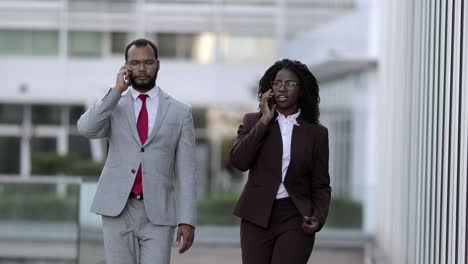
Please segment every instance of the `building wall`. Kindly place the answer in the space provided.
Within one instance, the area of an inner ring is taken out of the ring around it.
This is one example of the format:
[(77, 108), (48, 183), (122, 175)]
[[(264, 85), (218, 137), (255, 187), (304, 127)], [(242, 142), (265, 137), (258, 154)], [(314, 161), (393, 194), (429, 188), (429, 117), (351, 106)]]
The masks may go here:
[(380, 68), (381, 84), (376, 91), (378, 123), (377, 127), (378, 157), (377, 169), (378, 185), (377, 196), (378, 200), (376, 241), (380, 252), (373, 263), (418, 264), (467, 263), (467, 197), (468, 125), (467, 48), (467, 3), (462, 0), (436, 1), (414, 0), (388, 0), (383, 3), (381, 15), (382, 21), (381, 48), (382, 54)]
[[(63, 60), (56, 58), (24, 58), (18, 57), (0, 58), (0, 72), (4, 75), (2, 93), (0, 97), (0, 102), (42, 102), (51, 104), (68, 103), (94, 103), (104, 95), (110, 87), (114, 85), (117, 72), (124, 63), (123, 53), (120, 58), (95, 59), (71, 59)], [(258, 81), (267, 66), (260, 64), (201, 64), (189, 61), (180, 62), (167, 59), (162, 59), (157, 81), (157, 85), (176, 98), (194, 106), (203, 106), (216, 105), (221, 103), (234, 106), (253, 105), (256, 101), (254, 92)]]

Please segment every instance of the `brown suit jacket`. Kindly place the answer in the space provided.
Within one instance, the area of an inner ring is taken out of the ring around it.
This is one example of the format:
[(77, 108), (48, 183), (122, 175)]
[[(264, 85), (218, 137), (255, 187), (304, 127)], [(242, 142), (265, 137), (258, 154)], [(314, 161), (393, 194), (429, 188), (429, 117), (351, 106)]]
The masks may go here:
[[(238, 169), (244, 171), (249, 170), (248, 180), (234, 210), (235, 215), (267, 229), (272, 208), (282, 177), (282, 141), (279, 123), (273, 119), (267, 127), (260, 121), (261, 113), (246, 113), (238, 130), (238, 136), (231, 150), (231, 162)], [(330, 179), (328, 169), (329, 158), (328, 137), (328, 129), (320, 124), (310, 123), (300, 116), (297, 119), (299, 126), (294, 126), (292, 134), (291, 149), (291, 159), (285, 179), (284, 184), (294, 204), (303, 216), (315, 216), (320, 220), (320, 229), (326, 221), (331, 195)]]

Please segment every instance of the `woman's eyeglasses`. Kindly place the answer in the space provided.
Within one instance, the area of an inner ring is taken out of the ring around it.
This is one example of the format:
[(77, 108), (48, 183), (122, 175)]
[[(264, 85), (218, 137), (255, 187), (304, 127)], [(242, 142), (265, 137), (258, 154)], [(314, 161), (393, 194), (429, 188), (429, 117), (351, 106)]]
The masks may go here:
[(272, 89), (277, 90), (282, 89), (280, 88), (284, 86), (287, 90), (293, 89), (297, 86), (300, 85), (295, 81), (289, 80), (285, 82), (284, 82), (277, 80), (275, 82), (274, 80), (271, 84)]

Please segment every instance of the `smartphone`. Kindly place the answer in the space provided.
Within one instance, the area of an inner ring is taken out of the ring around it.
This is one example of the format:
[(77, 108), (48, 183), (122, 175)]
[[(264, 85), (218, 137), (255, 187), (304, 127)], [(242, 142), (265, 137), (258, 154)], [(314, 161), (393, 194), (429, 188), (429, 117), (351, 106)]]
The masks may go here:
[(268, 104), (269, 108), (272, 108), (273, 105), (277, 103), (276, 102), (274, 95), (270, 98), (269, 97)]
[(123, 77), (124, 81), (127, 85), (131, 86), (131, 82), (130, 81), (129, 76), (127, 76), (126, 73)]

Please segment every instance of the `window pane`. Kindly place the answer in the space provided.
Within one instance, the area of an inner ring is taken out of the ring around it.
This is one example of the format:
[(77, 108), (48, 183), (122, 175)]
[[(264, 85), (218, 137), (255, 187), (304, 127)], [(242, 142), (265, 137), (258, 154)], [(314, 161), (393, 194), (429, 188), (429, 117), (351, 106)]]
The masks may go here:
[(59, 125), (60, 123), (60, 119), (62, 107), (58, 106), (37, 105), (33, 105), (32, 108), (32, 123), (35, 125)]
[(22, 124), (23, 107), (20, 105), (7, 104), (3, 104), (1, 105), (0, 106), (0, 123), (5, 124)]
[(19, 174), (20, 170), (20, 138), (14, 137), (8, 137), (0, 136), (0, 174)]
[(48, 138), (43, 137), (39, 138), (33, 138), (31, 141), (31, 151), (33, 154), (36, 153), (56, 153), (57, 149), (57, 142), (56, 138), (52, 137)]
[(70, 109), (69, 124), (73, 126), (76, 126), (77, 122), (80, 117), (85, 111), (85, 110), (84, 106), (71, 106)]
[(243, 63), (247, 62), (256, 63), (269, 62), (274, 59), (275, 53), (275, 42), (273, 38), (269, 37), (255, 36), (233, 35), (227, 35), (227, 34), (222, 37), (221, 46), (221, 54), (224, 62), (231, 63)]
[(201, 33), (197, 34), (189, 33), (158, 33), (154, 35), (159, 49), (159, 56), (162, 58), (171, 58), (193, 60), (202, 63), (207, 63), (212, 62), (215, 48), (215, 38), (213, 33)]
[(87, 160), (91, 159), (90, 140), (82, 136), (76, 135), (70, 135), (69, 138), (69, 154), (78, 156), (82, 159), (86, 159)]
[(206, 108), (193, 108), (192, 112), (194, 124), (194, 128), (206, 129), (207, 127), (207, 114)]
[(63, 167), (62, 161), (57, 154), (57, 142), (56, 138), (33, 138), (31, 141), (31, 173), (37, 175), (54, 175), (58, 172), (59, 168)]
[(178, 58), (189, 59), (193, 58), (193, 50), (195, 35), (193, 34), (181, 34), (178, 36), (177, 43), (177, 54)]
[(111, 53), (113, 54), (117, 54), (119, 55), (124, 54), (125, 48), (127, 44), (127, 38), (128, 34), (125, 32), (112, 32), (111, 35), (111, 42), (112, 40), (111, 47)]
[(176, 34), (168, 33), (158, 33), (156, 37), (159, 50), (159, 56), (162, 58), (176, 58)]
[(59, 44), (58, 33), (57, 31), (51, 31), (39, 30), (35, 31), (25, 30), (0, 30), (0, 54), (17, 55), (49, 55), (58, 54), (58, 49)]
[(69, 52), (70, 56), (85, 57), (98, 57), (102, 55), (102, 34), (99, 32), (81, 32), (75, 31), (77, 32), (69, 32)]
[(31, 33), (32, 55), (54, 55), (58, 54), (59, 46), (58, 31), (33, 31)]
[(214, 58), (215, 44), (215, 35), (212, 33), (202, 33), (197, 35), (194, 41), (193, 48), (193, 59), (200, 63), (209, 63), (213, 62)]
[(13, 55), (24, 54), (25, 52), (25, 36), (24, 31), (20, 30), (0, 30), (0, 54), (7, 55)]

